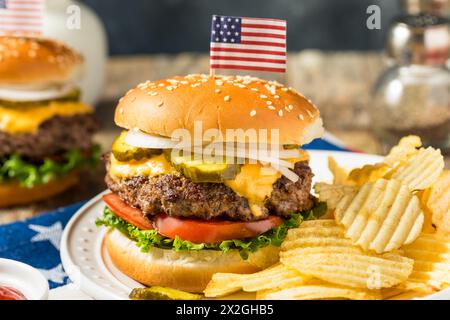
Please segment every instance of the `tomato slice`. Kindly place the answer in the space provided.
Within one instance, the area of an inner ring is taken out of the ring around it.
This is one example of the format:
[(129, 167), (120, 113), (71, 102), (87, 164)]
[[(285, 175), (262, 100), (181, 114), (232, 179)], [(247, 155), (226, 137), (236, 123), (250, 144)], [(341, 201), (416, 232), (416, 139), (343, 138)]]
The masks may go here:
[[(217, 243), (226, 240), (241, 239), (255, 237), (265, 232), (282, 224), (283, 220), (277, 216), (271, 216), (266, 219), (248, 222), (242, 221), (206, 220), (172, 217), (165, 214), (158, 214), (154, 220), (154, 225), (158, 232), (162, 235), (172, 239), (178, 236), (183, 240), (190, 241), (194, 243)], [(154, 229), (151, 221), (144, 217), (141, 211), (128, 205), (117, 195), (117, 194), (111, 193), (103, 196), (103, 199), (107, 205), (115, 214), (129, 223), (134, 225), (140, 229), (145, 230)]]
[(164, 214), (158, 214), (155, 219), (155, 227), (160, 234), (173, 239), (178, 235), (182, 240), (186, 240), (195, 243), (217, 243), (225, 240), (240, 239), (248, 238), (257, 236), (265, 232), (282, 224), (283, 220), (277, 216), (272, 216), (263, 220), (247, 222), (243, 221), (232, 221), (214, 220), (210, 221), (194, 219), (172, 217)]
[(113, 193), (108, 193), (110, 194), (103, 195), (102, 198), (107, 205), (115, 214), (129, 223), (134, 225), (140, 229), (144, 230), (148, 230), (153, 229), (152, 222), (145, 218), (141, 210), (130, 206), (121, 199), (118, 195)]

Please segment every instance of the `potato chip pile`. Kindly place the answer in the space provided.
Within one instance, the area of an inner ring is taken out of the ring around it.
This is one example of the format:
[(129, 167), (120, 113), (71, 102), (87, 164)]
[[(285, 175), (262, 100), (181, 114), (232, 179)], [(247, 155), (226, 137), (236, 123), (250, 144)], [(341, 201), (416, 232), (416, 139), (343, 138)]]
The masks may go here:
[(402, 139), (380, 163), (364, 166), (347, 172), (333, 158), (329, 158), (329, 167), (334, 177), (333, 184), (318, 183), (313, 187), (320, 201), (327, 201), (329, 212), (319, 220), (305, 221), (297, 228), (290, 230), (281, 248), (279, 263), (265, 270), (252, 274), (216, 273), (204, 292), (206, 297), (221, 297), (238, 291), (255, 292), (257, 299), (401, 299), (425, 296), (450, 286), (450, 170), (444, 170), (444, 161), (440, 151), (430, 147), (423, 148), (419, 137), (409, 136)]

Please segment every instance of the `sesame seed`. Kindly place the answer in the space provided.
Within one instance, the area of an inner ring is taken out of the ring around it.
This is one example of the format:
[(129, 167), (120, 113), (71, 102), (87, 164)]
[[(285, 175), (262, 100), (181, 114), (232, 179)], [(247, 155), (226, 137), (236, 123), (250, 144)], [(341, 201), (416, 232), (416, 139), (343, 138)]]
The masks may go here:
[(288, 91), (288, 89), (284, 87), (280, 89), (283, 91), (286, 92)]
[(272, 101), (269, 100), (267, 101), (266, 102), (267, 105), (272, 105)]
[(223, 85), (223, 81), (221, 80), (216, 80), (216, 82), (215, 80), (216, 84), (220, 86)]
[(301, 114), (299, 114), (298, 117), (300, 120), (304, 120), (304, 116)]
[(258, 92), (259, 90), (256, 88), (251, 88), (252, 91)]
[(216, 93), (221, 93), (221, 90), (220, 89), (216, 89), (215, 92)]
[(267, 96), (262, 94), (261, 93), (260, 98), (265, 99), (267, 98)]
[(267, 107), (271, 110), (276, 110), (276, 108), (274, 106), (270, 105)]
[(279, 95), (274, 95), (274, 97), (275, 99), (279, 99)]
[(174, 89), (174, 87), (172, 86), (167, 86), (166, 89), (170, 91), (173, 91)]
[(148, 95), (153, 96), (155, 96), (159, 94), (156, 92), (149, 92)]
[(159, 101), (157, 105), (158, 107), (162, 107), (164, 103), (163, 101)]
[(310, 110), (306, 110), (308, 114), (312, 119), (313, 115)]
[(294, 107), (292, 106), (294, 105), (288, 105), (287, 108), (291, 111), (292, 111)]
[(273, 95), (277, 94), (276, 93), (276, 89), (275, 86), (265, 85), (266, 89)]
[(284, 108), (287, 112), (291, 112), (291, 110), (287, 107), (289, 106), (285, 106)]
[(124, 111), (123, 108), (120, 108), (119, 111), (120, 114), (123, 114)]
[(158, 83), (158, 87), (163, 87), (166, 85), (164, 83), (160, 83), (159, 85)]
[(251, 110), (250, 115), (252, 117), (254, 117), (256, 114), (256, 110)]
[(230, 102), (230, 96), (225, 96), (224, 99), (224, 101), (228, 102), (229, 100)]
[(283, 111), (281, 110), (278, 111), (278, 116), (282, 117), (283, 115)]

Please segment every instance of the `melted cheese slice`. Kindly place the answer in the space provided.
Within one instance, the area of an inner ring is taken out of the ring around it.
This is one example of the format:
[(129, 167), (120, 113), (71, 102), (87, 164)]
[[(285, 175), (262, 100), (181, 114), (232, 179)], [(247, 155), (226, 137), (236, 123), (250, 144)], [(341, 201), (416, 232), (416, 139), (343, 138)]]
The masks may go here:
[(93, 111), (91, 107), (85, 104), (78, 102), (59, 102), (55, 101), (45, 105), (27, 108), (9, 108), (3, 107), (0, 103), (0, 130), (11, 134), (30, 133), (36, 133), (40, 125), (45, 121), (55, 116), (72, 116), (78, 114), (92, 113)]
[(135, 176), (156, 176), (164, 174), (171, 174), (177, 172), (166, 159), (164, 155), (154, 156), (150, 158), (137, 161), (135, 160), (127, 162), (121, 162), (116, 159), (112, 153), (111, 155), (109, 173), (112, 176), (118, 178), (125, 178)]
[(234, 180), (228, 180), (224, 183), (240, 196), (247, 198), (250, 209), (255, 217), (259, 216), (262, 215), (262, 208), (266, 197), (270, 197), (273, 187), (272, 185), (276, 182), (281, 175), (278, 171), (267, 169), (269, 168), (264, 168), (259, 164), (246, 164), (242, 166), (240, 173), (236, 176)]

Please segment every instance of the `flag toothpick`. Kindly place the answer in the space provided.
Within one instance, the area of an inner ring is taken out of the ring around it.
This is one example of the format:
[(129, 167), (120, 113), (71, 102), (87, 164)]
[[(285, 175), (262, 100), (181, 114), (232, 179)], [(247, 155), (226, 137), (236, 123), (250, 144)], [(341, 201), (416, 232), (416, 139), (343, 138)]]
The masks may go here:
[(210, 75), (213, 75), (215, 69), (234, 69), (277, 72), (283, 73), (286, 72), (286, 61), (287, 57), (286, 48), (286, 38), (287, 22), (284, 20), (260, 18), (236, 17), (231, 16), (213, 15), (211, 26), (210, 57)]

